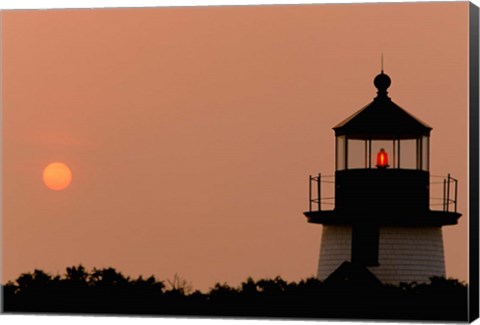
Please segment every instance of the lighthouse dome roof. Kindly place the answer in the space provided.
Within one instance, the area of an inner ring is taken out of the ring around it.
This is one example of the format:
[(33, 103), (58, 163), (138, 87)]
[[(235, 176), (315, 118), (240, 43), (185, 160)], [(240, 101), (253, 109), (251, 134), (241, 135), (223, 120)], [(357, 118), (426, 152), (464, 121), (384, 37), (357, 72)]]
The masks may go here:
[(430, 132), (432, 128), (393, 102), (387, 95), (387, 90), (391, 83), (390, 77), (382, 72), (374, 78), (374, 84), (377, 89), (377, 97), (370, 103), (340, 123), (333, 127), (336, 136), (342, 135), (346, 135), (350, 138), (365, 139), (402, 139), (415, 138), (422, 135), (429, 136)]

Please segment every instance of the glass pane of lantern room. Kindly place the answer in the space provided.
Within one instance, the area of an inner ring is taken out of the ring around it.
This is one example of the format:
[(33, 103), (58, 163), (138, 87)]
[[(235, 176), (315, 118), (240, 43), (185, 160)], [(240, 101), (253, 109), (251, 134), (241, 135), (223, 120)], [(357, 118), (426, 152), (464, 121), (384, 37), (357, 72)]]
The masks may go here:
[(423, 136), (422, 139), (422, 170), (427, 171), (429, 170), (429, 137), (425, 136)]
[(362, 169), (367, 168), (367, 148), (366, 144), (367, 144), (366, 140), (356, 140), (348, 139), (347, 150), (348, 151), (347, 156), (347, 169)]
[(336, 138), (336, 170), (344, 170), (345, 168), (345, 162), (346, 155), (345, 157), (346, 151), (346, 137), (344, 136), (339, 136), (337, 137)]
[(377, 161), (378, 156), (382, 149), (384, 150), (386, 159), (384, 168), (394, 168), (395, 166), (394, 162), (395, 158), (394, 149), (394, 145), (393, 147), (394, 141), (392, 140), (371, 140), (371, 151), (370, 155), (371, 163), (371, 168), (375, 168), (379, 167)]
[(417, 143), (416, 139), (408, 139), (404, 140), (400, 140), (399, 161), (399, 169), (417, 169)]

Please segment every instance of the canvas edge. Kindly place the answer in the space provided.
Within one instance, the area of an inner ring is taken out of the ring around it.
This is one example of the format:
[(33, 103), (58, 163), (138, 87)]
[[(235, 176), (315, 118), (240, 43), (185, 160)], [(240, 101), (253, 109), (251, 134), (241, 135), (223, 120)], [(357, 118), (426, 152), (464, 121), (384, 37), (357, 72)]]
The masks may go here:
[(469, 322), (472, 322), (479, 317), (479, 8), (470, 1), (469, 12), (469, 242), (469, 304), (468, 308), (469, 316)]

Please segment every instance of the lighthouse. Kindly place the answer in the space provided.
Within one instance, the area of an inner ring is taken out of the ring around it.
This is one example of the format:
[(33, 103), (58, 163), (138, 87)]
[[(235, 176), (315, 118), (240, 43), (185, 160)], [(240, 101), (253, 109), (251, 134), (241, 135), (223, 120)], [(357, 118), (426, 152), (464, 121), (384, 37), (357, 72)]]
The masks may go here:
[[(343, 264), (348, 262), (357, 268), (365, 268), (383, 283), (397, 284), (401, 282), (428, 282), (431, 276), (445, 276), (445, 264), (442, 227), (456, 224), (461, 214), (457, 212), (457, 180), (450, 175), (434, 176), (430, 174), (429, 163), (430, 135), (432, 128), (409, 113), (393, 102), (387, 91), (391, 84), (391, 78), (382, 71), (373, 80), (378, 92), (373, 101), (334, 127), (335, 137), (335, 174), (330, 176), (321, 174), (310, 176), (309, 193), (309, 210), (304, 213), (308, 222), (323, 225), (317, 276), (321, 280), (325, 280)], [(439, 189), (437, 197), (431, 197), (432, 187)], [(324, 195), (329, 185), (332, 189), (330, 197)]]

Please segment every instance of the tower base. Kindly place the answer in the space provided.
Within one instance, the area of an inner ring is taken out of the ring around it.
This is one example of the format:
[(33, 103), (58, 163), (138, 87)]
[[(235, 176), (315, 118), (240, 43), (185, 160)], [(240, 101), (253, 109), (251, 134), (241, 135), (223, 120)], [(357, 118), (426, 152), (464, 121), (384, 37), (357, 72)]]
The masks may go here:
[[(442, 227), (392, 227), (384, 226), (379, 229), (378, 266), (367, 267), (382, 283), (397, 284), (404, 282), (428, 283), (431, 276), (445, 276), (445, 269)], [(352, 226), (344, 225), (324, 225), (323, 228), (318, 271), (318, 278), (323, 281), (345, 261), (351, 261)]]

